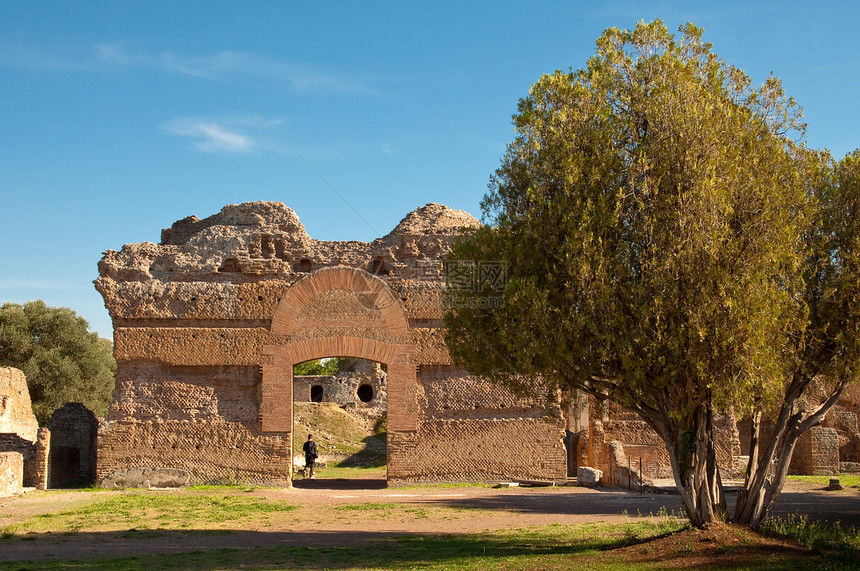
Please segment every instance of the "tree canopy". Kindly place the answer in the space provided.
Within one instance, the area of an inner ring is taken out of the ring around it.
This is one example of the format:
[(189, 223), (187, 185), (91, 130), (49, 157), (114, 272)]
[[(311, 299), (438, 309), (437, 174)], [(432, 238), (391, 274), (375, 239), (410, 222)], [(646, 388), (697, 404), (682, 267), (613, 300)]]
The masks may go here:
[(333, 358), (317, 359), (299, 363), (294, 366), (294, 375), (335, 375), (350, 368), (354, 364), (357, 359), (349, 357), (331, 357)]
[(112, 344), (110, 340), (98, 337), (96, 333), (88, 331), (89, 323), (69, 308), (48, 307), (43, 301), (32, 301), (25, 304), (7, 303), (0, 306), (0, 365), (14, 367), (23, 371), (26, 377), (35, 416), (41, 426), (45, 426), (55, 410), (69, 402), (81, 402), (99, 416), (104, 416), (109, 408), (115, 383), (116, 364), (112, 354)]
[[(452, 289), (446, 340), (454, 360), (474, 373), (512, 385), (534, 382), (564, 388), (577, 388), (635, 410), (665, 441), (678, 487), (694, 525), (706, 525), (726, 512), (713, 441), (713, 415), (720, 411), (752, 415), (777, 411), (794, 379), (802, 378), (796, 398), (824, 368), (807, 366), (813, 352), (823, 359), (839, 354), (839, 364), (829, 360), (831, 380), (849, 378), (857, 344), (855, 312), (844, 312), (851, 334), (833, 322), (838, 305), (850, 303), (857, 274), (854, 259), (842, 261), (835, 228), (851, 224), (838, 201), (853, 200), (854, 193), (842, 194), (829, 157), (806, 149), (800, 111), (774, 76), (755, 88), (748, 76), (715, 55), (695, 24), (686, 24), (677, 40), (660, 21), (638, 24), (633, 31), (608, 29), (597, 42), (597, 52), (581, 70), (544, 75), (520, 102), (514, 121), (516, 133), (481, 205), (488, 225), (455, 245), (450, 259), (473, 262), (504, 261), (508, 273), (503, 288)], [(782, 483), (748, 478), (747, 498), (761, 507), (769, 501), (760, 490), (779, 490)], [(825, 310), (809, 297), (817, 291), (832, 303)], [(761, 508), (744, 521), (755, 526), (763, 516)], [(854, 227), (843, 229), (848, 242), (856, 238)]]

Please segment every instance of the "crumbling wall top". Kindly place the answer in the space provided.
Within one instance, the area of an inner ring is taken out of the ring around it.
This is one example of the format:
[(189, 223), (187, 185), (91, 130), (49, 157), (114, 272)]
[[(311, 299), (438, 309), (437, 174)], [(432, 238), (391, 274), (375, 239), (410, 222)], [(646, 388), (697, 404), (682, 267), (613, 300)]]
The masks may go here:
[(210, 228), (221, 226), (228, 232), (240, 232), (244, 230), (265, 231), (290, 235), (299, 242), (309, 238), (303, 226), (295, 212), (280, 202), (270, 202), (258, 201), (224, 206), (220, 212), (201, 220), (196, 216), (190, 216), (177, 221), (169, 228), (162, 230), (161, 245), (181, 245), (186, 243), (199, 233)]
[(454, 210), (444, 205), (434, 203), (430, 203), (407, 214), (389, 235), (408, 234), (456, 234), (464, 228), (472, 228), (480, 226), (480, 222), (467, 212), (460, 210)]
[(428, 204), (411, 212), (387, 235), (372, 242), (315, 240), (308, 235), (295, 212), (280, 202), (249, 202), (236, 205), (227, 205), (218, 213), (203, 219), (193, 216), (182, 219), (163, 231), (160, 245), (149, 242), (124, 245), (120, 251), (108, 250), (99, 264), (97, 287), (104, 294), (108, 288), (106, 281), (119, 283), (159, 281), (166, 282), (198, 281), (239, 282), (273, 278), (295, 279), (300, 275), (320, 268), (340, 265), (359, 268), (374, 274), (409, 276), (415, 260), (436, 260), (450, 249), (450, 244), (461, 228), (481, 226), (469, 213), (438, 204)]

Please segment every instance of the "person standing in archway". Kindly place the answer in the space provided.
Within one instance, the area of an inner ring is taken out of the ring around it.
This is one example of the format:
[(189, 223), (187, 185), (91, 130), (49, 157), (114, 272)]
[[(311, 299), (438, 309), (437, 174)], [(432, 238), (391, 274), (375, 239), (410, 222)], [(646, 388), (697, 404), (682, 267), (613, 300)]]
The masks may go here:
[(306, 464), (305, 463), (306, 475), (311, 478), (315, 478), (314, 469), (316, 459), (318, 455), (317, 450), (317, 445), (313, 438), (312, 434), (308, 434), (307, 440), (303, 445), (303, 450), (305, 454)]

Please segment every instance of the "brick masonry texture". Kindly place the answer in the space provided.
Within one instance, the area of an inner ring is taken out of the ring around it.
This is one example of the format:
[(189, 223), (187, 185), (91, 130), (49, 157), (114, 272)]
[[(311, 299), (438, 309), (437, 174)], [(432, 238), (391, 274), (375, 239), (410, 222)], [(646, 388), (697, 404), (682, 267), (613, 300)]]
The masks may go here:
[(80, 403), (68, 403), (54, 412), (48, 423), (48, 428), (51, 433), (51, 443), (48, 459), (48, 487), (55, 488), (87, 485), (95, 482), (97, 458), (97, 435), (98, 421), (92, 412)]
[(388, 480), (392, 484), (426, 481), (492, 481), (501, 478), (564, 479), (567, 468), (563, 443), (564, 425), (557, 405), (547, 405), (547, 394), (523, 399), (452, 366), (443, 340), (444, 286), (442, 259), (463, 227), (476, 227), (479, 223), (466, 213), (432, 203), (408, 214), (390, 234), (371, 243), (318, 241), (309, 237), (294, 212), (280, 203), (261, 202), (227, 206), (209, 219), (184, 218), (162, 232), (162, 244), (132, 244), (104, 254), (96, 284), (114, 321), (117, 384), (110, 412), (98, 431), (98, 477), (133, 468), (174, 468), (187, 471), (193, 481), (249, 481), (288, 484), (290, 477), (293, 386), (292, 366), (305, 360), (336, 356), (358, 357), (385, 364), (388, 423)]

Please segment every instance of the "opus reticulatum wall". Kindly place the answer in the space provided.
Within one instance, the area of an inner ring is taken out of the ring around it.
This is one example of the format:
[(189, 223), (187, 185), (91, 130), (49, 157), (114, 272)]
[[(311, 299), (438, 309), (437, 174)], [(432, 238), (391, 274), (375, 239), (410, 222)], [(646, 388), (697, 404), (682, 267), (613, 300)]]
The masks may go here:
[(295, 213), (281, 203), (257, 202), (226, 206), (208, 219), (185, 218), (162, 232), (161, 244), (139, 243), (104, 253), (96, 285), (113, 319), (117, 380), (112, 407), (98, 434), (98, 478), (128, 468), (176, 468), (188, 471), (194, 481), (238, 480), (290, 484), (293, 396), (293, 365), (311, 359), (339, 356), (364, 358), (384, 364), (387, 370), (388, 484), (439, 481), (496, 481), (500, 479), (563, 479), (567, 474), (563, 418), (542, 399), (519, 398), (452, 365), (442, 338), (445, 284), (441, 262), (461, 228), (479, 224), (470, 214), (433, 203), (411, 212), (386, 236), (369, 243), (318, 241), (308, 236)]

